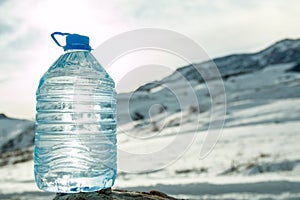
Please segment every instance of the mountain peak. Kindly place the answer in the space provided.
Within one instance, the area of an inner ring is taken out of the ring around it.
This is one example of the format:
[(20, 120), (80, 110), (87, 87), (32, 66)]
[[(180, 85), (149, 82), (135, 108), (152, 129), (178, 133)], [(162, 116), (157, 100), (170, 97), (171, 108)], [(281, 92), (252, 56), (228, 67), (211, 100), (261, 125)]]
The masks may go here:
[(8, 118), (5, 114), (1, 113), (0, 114), (0, 119), (8, 119)]
[(300, 39), (296, 39), (286, 38), (287, 39), (283, 39), (276, 42), (275, 43), (274, 45), (279, 44), (290, 44), (296, 42), (300, 42)]
[(300, 39), (291, 39), (287, 38), (276, 42), (274, 44), (259, 52), (257, 54), (263, 53), (267, 54), (276, 52), (283, 52), (292, 49), (300, 48)]

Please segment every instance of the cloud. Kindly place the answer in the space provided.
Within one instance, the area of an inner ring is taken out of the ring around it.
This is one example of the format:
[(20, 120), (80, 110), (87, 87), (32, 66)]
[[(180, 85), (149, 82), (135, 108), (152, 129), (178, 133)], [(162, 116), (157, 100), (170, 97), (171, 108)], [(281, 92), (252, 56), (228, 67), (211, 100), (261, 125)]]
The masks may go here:
[(13, 27), (9, 25), (2, 22), (0, 22), (0, 37), (3, 35), (11, 33), (13, 31)]

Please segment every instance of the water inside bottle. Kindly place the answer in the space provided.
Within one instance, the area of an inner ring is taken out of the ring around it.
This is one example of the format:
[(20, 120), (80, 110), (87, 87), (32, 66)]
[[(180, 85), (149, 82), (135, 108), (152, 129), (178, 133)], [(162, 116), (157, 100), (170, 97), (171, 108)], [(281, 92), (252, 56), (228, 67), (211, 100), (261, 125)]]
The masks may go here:
[(41, 80), (37, 91), (36, 118), (36, 127), (34, 157), (35, 179), (39, 188), (46, 191), (63, 193), (84, 192), (89, 192), (111, 187), (114, 183), (116, 175), (116, 95), (113, 81), (89, 51), (79, 51), (75, 50), (63, 54), (50, 68), (44, 75)]

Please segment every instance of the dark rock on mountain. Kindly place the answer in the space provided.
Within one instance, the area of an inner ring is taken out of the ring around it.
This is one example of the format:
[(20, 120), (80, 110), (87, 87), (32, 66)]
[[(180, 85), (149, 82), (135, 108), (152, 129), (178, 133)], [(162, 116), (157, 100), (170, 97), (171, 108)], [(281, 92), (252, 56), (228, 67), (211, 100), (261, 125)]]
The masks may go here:
[(5, 114), (1, 113), (0, 114), (0, 119), (8, 119), (8, 118)]
[[(286, 71), (289, 72), (300, 72), (300, 63), (297, 63), (295, 66), (288, 70)], [(300, 56), (300, 55), (299, 54), (299, 56)]]

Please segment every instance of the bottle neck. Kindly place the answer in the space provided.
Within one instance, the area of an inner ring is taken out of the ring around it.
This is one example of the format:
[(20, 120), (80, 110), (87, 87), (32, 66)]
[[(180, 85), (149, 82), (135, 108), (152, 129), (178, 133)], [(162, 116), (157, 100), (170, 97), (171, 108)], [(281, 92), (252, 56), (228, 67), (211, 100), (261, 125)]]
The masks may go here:
[(70, 49), (65, 51), (64, 50), (64, 54), (74, 52), (91, 52), (89, 50), (81, 49)]

